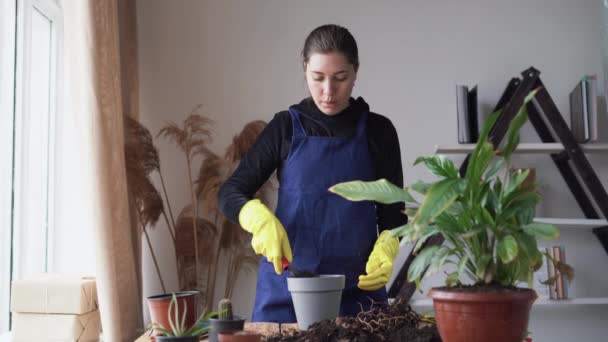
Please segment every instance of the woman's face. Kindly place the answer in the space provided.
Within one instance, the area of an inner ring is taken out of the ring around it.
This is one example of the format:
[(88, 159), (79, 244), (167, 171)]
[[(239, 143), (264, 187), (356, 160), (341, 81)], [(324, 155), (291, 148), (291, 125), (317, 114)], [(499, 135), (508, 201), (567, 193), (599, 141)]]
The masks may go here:
[(326, 115), (333, 115), (338, 113), (345, 109), (349, 105), (349, 101), (356, 78), (356, 73), (353, 66), (342, 53), (336, 52), (325, 54), (315, 53), (311, 55), (308, 62), (305, 66), (306, 79), (310, 94), (318, 108)]

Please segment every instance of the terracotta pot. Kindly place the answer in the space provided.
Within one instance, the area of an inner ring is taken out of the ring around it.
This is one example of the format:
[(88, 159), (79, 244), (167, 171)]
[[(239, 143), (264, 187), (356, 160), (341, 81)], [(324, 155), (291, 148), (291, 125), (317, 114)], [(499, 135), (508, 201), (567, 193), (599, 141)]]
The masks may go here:
[(430, 289), (428, 296), (432, 298), (439, 332), (443, 342), (522, 342), (526, 336), (529, 318), (529, 314), (532, 304), (537, 297), (536, 293), (529, 289), (522, 289), (518, 291), (490, 292), (477, 292), (437, 289)]
[(219, 334), (219, 342), (258, 342), (262, 340), (262, 335), (257, 333), (245, 331), (241, 331), (233, 334), (227, 333), (223, 333)]
[[(170, 302), (172, 297), (171, 293), (167, 294), (164, 294), (147, 297), (147, 302), (152, 322), (159, 323), (163, 325), (166, 329), (170, 329), (168, 318), (168, 311)], [(176, 292), (177, 302), (179, 305), (180, 314), (185, 307), (187, 307), (186, 320), (186, 326), (190, 327), (195, 323), (198, 318), (197, 308), (199, 293), (198, 291), (186, 291), (182, 292)], [(155, 328), (154, 335), (159, 335), (162, 333)], [(179, 316), (181, 320), (181, 314)]]

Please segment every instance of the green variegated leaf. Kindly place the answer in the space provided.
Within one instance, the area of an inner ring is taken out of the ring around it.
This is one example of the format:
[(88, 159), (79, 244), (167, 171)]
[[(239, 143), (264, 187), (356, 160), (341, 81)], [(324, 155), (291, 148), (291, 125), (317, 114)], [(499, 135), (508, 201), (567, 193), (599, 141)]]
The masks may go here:
[(458, 278), (460, 278), (460, 277), (464, 271), (469, 259), (468, 255), (465, 254), (460, 260), (458, 264), (457, 269)]
[(426, 183), (422, 181), (419, 181), (411, 185), (411, 189), (423, 195), (427, 195), (426, 194), (433, 184), (431, 183)]
[(426, 269), (429, 265), (434, 255), (439, 248), (439, 246), (430, 246), (421, 251), (410, 265), (408, 269), (408, 281), (412, 282), (413, 281), (417, 280), (419, 281), (422, 275)]
[(463, 190), (463, 186), (465, 183), (463, 179), (445, 179), (434, 184), (428, 192), (417, 213), (413, 221), (419, 224), (426, 224), (442, 213), (453, 203)]
[(414, 165), (420, 164), (418, 163), (423, 162), (430, 171), (435, 175), (440, 177), (449, 178), (459, 178), (459, 173), (452, 160), (442, 155), (434, 155), (427, 157), (421, 157), (417, 158)]
[(450, 249), (444, 246), (442, 246), (434, 255), (428, 270), (426, 274), (428, 276), (432, 276), (430, 275), (434, 274), (440, 270), (446, 262), (451, 253)]
[(475, 274), (474, 274), (478, 281), (482, 281), (485, 277), (486, 271), (493, 259), (492, 260), (492, 255), (486, 254), (481, 254), (475, 265)]
[(507, 235), (498, 241), (497, 250), (499, 256), (502, 262), (506, 264), (512, 261), (517, 257), (518, 253), (518, 247), (517, 240), (511, 235)]
[(422, 235), (416, 244), (413, 251), (416, 253), (421, 249), (424, 244), (429, 238), (438, 233), (439, 233), (438, 229), (433, 225), (429, 226), (426, 226), (424, 230), (422, 231)]
[(396, 237), (405, 237), (409, 231), (413, 229), (410, 225), (409, 223), (395, 228), (392, 228), (390, 231), (391, 236)]
[(367, 182), (363, 181), (353, 181), (336, 184), (328, 190), (352, 201), (362, 201), (367, 200), (374, 201), (385, 204), (389, 204), (401, 202), (416, 202), (414, 198), (405, 190), (396, 186), (385, 179), (379, 179), (381, 180)]
[(550, 224), (537, 222), (533, 222), (522, 227), (523, 231), (528, 234), (534, 237), (534, 238), (548, 240), (554, 239), (559, 237), (559, 230), (555, 226)]
[(469, 182), (475, 193), (478, 193), (480, 189), (479, 185), (482, 181), (482, 176), (485, 172), (488, 166), (494, 157), (496, 153), (494, 150), (494, 147), (490, 141), (486, 141), (485, 143), (478, 143), (479, 148), (476, 151), (471, 157), (469, 164), (467, 168), (466, 177)]
[(409, 217), (407, 218), (413, 218), (416, 214), (418, 210), (418, 207), (406, 207), (405, 211), (405, 215)]
[(465, 233), (461, 234), (461, 236), (464, 240), (465, 239), (471, 238), (486, 231), (486, 228), (482, 226), (480, 226), (469, 230)]

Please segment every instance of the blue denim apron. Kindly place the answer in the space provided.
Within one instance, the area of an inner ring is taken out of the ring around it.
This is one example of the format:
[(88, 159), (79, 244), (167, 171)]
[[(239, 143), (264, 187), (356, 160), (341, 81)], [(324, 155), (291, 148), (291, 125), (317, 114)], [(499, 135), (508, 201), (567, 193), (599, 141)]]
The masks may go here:
[[(373, 180), (374, 173), (368, 149), (366, 130), (368, 113), (362, 113), (354, 136), (346, 138), (307, 136), (300, 120), (300, 114), (293, 109), (289, 109), (293, 125), (293, 137), (288, 157), (281, 178), (276, 215), (287, 231), (293, 254), (293, 268), (301, 270), (309, 270), (319, 274), (345, 274), (346, 283), (341, 302), (340, 316), (353, 316), (362, 310), (367, 310), (373, 302), (386, 302), (387, 297), (385, 288), (375, 291), (363, 291), (357, 287), (358, 276), (365, 273), (365, 265), (377, 238), (376, 211), (374, 202), (351, 202), (327, 190), (337, 183), (354, 180)], [(277, 276), (272, 265), (263, 257), (259, 267), (255, 302), (252, 321), (289, 323), (296, 322), (291, 296), (287, 288), (287, 272)]]

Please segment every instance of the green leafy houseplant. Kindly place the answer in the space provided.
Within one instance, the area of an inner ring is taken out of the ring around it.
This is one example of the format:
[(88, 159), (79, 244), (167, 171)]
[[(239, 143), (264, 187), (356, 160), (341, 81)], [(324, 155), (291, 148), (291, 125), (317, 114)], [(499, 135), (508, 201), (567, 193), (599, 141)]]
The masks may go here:
[(180, 311), (179, 302), (175, 293), (173, 292), (167, 315), (169, 327), (162, 326), (163, 324), (156, 322), (151, 323), (149, 327), (160, 330), (163, 335), (157, 336), (157, 340), (178, 340), (183, 341), (185, 337), (193, 337), (193, 341), (198, 341), (198, 337), (210, 330), (210, 327), (204, 323), (208, 322), (210, 317), (217, 314), (216, 312), (211, 312), (207, 314), (203, 312), (192, 326), (186, 326), (187, 306), (184, 306), (183, 310)]
[[(519, 131), (527, 120), (526, 106), (537, 92), (533, 91), (525, 98), (519, 111), (509, 124), (506, 142), (502, 148), (495, 147), (489, 139), (490, 132), (501, 112), (492, 113), (486, 121), (463, 177), (451, 160), (441, 155), (417, 158), (415, 164), (423, 163), (438, 179), (431, 183), (419, 182), (403, 189), (383, 180), (371, 182), (355, 181), (337, 184), (329, 190), (352, 201), (370, 200), (386, 204), (402, 202), (413, 204), (419, 209), (405, 211), (412, 218), (406, 225), (392, 229), (392, 234), (403, 238), (402, 243), (416, 242), (413, 251), (416, 257), (408, 269), (408, 280), (420, 287), (421, 276), (436, 273), (447, 265), (456, 266), (446, 277), (446, 288), (432, 288), (428, 295), (432, 298), (439, 332), (444, 342), (469, 341), (520, 342), (526, 337), (530, 309), (537, 296), (533, 290), (516, 288), (519, 282), (528, 282), (529, 287), (533, 287), (533, 274), (542, 266), (543, 254), (539, 251), (537, 241), (543, 239), (552, 239), (559, 236), (559, 230), (553, 225), (533, 221), (536, 206), (541, 199), (533, 182), (526, 182), (529, 171), (511, 171), (511, 157), (519, 143)], [(573, 275), (573, 268), (546, 255), (556, 268), (571, 279)], [(438, 234), (444, 238), (444, 244), (425, 246), (425, 241)], [(459, 286), (465, 274), (474, 282), (472, 287)], [(420, 203), (410, 194), (410, 189), (424, 197)], [(548, 284), (556, 279), (547, 279)]]
[[(415, 242), (414, 251), (417, 255), (408, 270), (408, 281), (415, 281), (418, 287), (425, 271), (430, 275), (439, 271), (447, 264), (455, 264), (455, 270), (447, 275), (446, 286), (460, 285), (464, 274), (468, 275), (476, 285), (498, 285), (510, 288), (522, 280), (532, 285), (533, 273), (541, 267), (543, 256), (537, 247), (537, 241), (559, 237), (559, 230), (553, 225), (533, 221), (536, 206), (541, 199), (533, 183), (522, 185), (528, 176), (528, 171), (510, 172), (511, 157), (519, 142), (519, 130), (527, 120), (526, 104), (536, 95), (534, 90), (525, 99), (521, 108), (509, 125), (506, 144), (500, 149), (495, 148), (488, 138), (491, 129), (501, 112), (492, 113), (485, 123), (476, 146), (471, 155), (465, 176), (461, 176), (457, 168), (451, 160), (441, 155), (417, 158), (415, 164), (423, 163), (438, 179), (432, 183), (419, 182), (402, 189), (385, 180), (369, 182), (355, 181), (337, 184), (329, 190), (352, 201), (370, 200), (382, 203), (405, 202), (417, 206), (418, 210), (408, 210), (409, 222), (405, 225), (392, 230), (393, 235), (402, 237), (402, 243)], [(424, 242), (436, 233), (442, 235), (446, 243), (441, 246), (429, 246), (422, 249)], [(574, 273), (568, 265), (556, 262), (556, 267), (571, 277)], [(420, 204), (411, 194), (410, 189), (424, 197)]]

